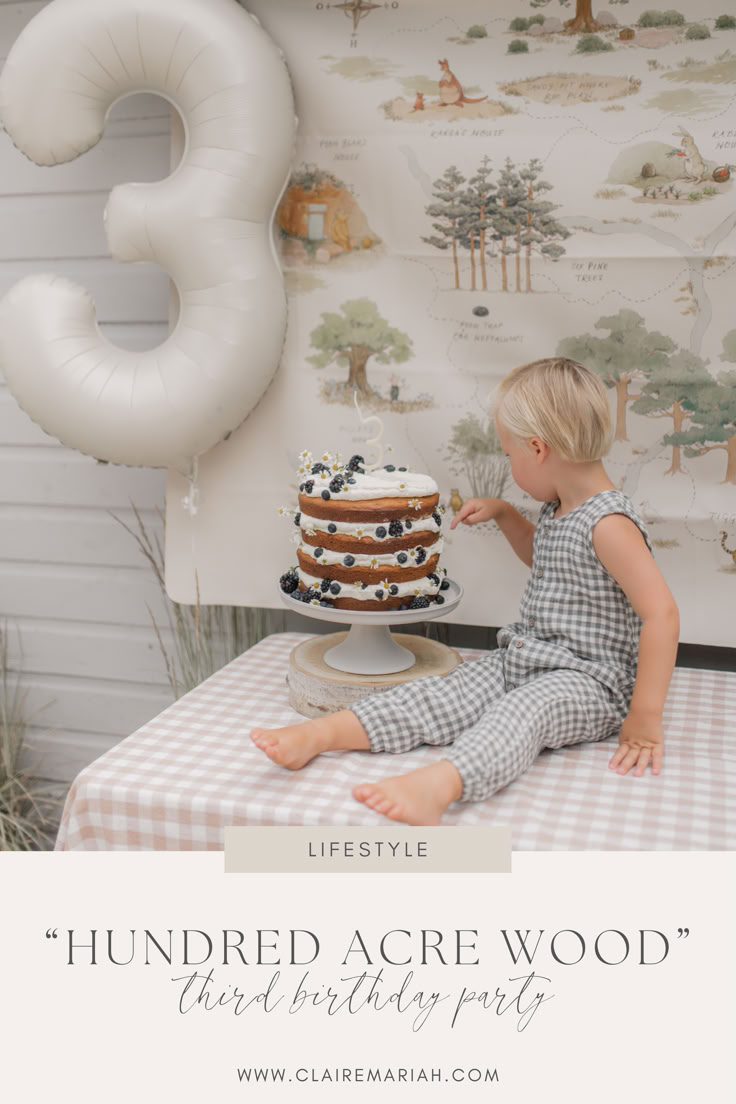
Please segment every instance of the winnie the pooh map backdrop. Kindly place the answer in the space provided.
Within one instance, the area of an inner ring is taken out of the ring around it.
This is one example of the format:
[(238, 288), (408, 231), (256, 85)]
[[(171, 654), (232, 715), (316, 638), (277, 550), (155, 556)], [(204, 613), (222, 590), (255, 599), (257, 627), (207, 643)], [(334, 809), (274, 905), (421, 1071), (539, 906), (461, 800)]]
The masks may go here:
[(351, 456), (371, 436), (352, 404), (383, 419), (386, 460), (434, 475), (447, 510), (444, 564), (467, 591), (456, 621), (495, 626), (514, 619), (527, 572), (493, 523), (449, 532), (447, 521), (469, 495), (506, 496), (533, 520), (540, 506), (514, 486), (488, 414), (488, 399), (499, 379), (517, 364), (557, 353), (577, 358), (599, 373), (608, 390), (616, 431), (606, 470), (646, 520), (659, 565), (680, 604), (683, 641), (733, 646), (736, 602), (736, 317), (734, 310), (736, 131), (736, 15), (729, 0), (685, 0), (664, 11), (635, 0), (505, 0), (491, 4), (406, 0), (383, 3), (254, 0), (246, 5), (283, 49), (294, 82), (299, 123), (293, 170), (275, 218), (275, 234), (288, 294), (290, 323), (279, 369), (263, 400), (239, 430), (199, 462), (197, 512), (182, 507), (187, 482), (171, 473), (168, 500), (168, 585), (174, 598), (194, 601), (196, 572), (202, 602), (280, 607), (278, 576), (296, 561), (290, 510), (295, 509), (298, 454), (303, 449)]

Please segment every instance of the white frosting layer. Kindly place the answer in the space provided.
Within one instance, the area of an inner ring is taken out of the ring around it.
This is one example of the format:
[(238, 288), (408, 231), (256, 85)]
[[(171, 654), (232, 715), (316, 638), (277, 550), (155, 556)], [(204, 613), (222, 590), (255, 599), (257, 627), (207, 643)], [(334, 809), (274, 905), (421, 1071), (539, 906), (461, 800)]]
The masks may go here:
[[(429, 596), (437, 593), (441, 586), (425, 577), (417, 580), (390, 584), (398, 587), (398, 593), (390, 597), (413, 597), (417, 595)], [(365, 589), (352, 584), (339, 582), (340, 591), (337, 595), (333, 595), (328, 591), (323, 597), (328, 598), (349, 598), (363, 601), (376, 599), (375, 591), (379, 588), (380, 584), (372, 583)], [(307, 587), (312, 586), (319, 587), (322, 580), (306, 573), (299, 569), (297, 574)]]
[[(357, 538), (365, 537), (375, 540), (375, 529), (380, 522), (361, 523), (347, 522), (315, 518), (301, 511), (300, 524), (301, 528), (307, 532), (311, 531), (328, 533), (328, 525), (335, 525), (337, 533), (351, 536)], [(412, 529), (403, 533), (438, 532), (440, 528), (433, 516), (412, 520)], [(384, 526), (387, 530), (390, 522), (385, 520)]]
[[(363, 566), (375, 568), (386, 566), (408, 568), (417, 566), (415, 556), (417, 549), (406, 548), (400, 551), (406, 552), (407, 558), (406, 563), (400, 563), (397, 558), (398, 552), (383, 554), (364, 554), (340, 552), (328, 549), (323, 550), (318, 562), (325, 565), (342, 564), (346, 555), (353, 556), (355, 563), (350, 567), (357, 568)], [(425, 563), (434, 555), (441, 551), (444, 539), (440, 536), (435, 543), (425, 549), (426, 554)], [(299, 547), (307, 555), (314, 558), (315, 546), (307, 544), (300, 543)]]
[[(431, 477), (422, 473), (397, 471), (389, 472), (382, 469), (378, 469), (364, 474), (345, 472), (339, 474), (353, 477), (356, 482), (352, 484), (345, 483), (342, 491), (330, 491), (330, 497), (342, 501), (387, 498), (426, 498), (438, 493), (438, 486)], [(336, 473), (332, 471), (303, 475), (302, 482), (315, 481), (310, 498), (320, 499), (322, 490), (329, 489), (329, 484)]]

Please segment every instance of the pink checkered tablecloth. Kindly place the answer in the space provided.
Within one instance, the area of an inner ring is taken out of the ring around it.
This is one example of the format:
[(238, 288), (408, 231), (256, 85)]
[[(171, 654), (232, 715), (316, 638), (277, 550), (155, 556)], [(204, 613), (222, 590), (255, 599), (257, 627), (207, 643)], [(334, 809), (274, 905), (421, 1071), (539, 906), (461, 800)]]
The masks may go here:
[[(56, 844), (56, 850), (201, 850), (222, 848), (225, 825), (386, 825), (388, 821), (351, 798), (351, 787), (424, 764), (442, 756), (441, 749), (425, 747), (403, 756), (362, 752), (334, 752), (316, 759), (299, 772), (289, 772), (271, 763), (250, 741), (248, 733), (253, 726), (275, 727), (303, 719), (288, 706), (286, 675), (290, 650), (307, 636), (283, 632), (264, 639), (82, 771), (69, 791)], [(619, 776), (606, 768), (616, 740), (544, 752), (524, 776), (483, 803), (454, 805), (442, 823), (511, 825), (514, 850), (736, 850), (736, 673), (676, 668), (665, 708), (666, 753), (661, 776)], [(486, 653), (460, 648), (466, 662)]]

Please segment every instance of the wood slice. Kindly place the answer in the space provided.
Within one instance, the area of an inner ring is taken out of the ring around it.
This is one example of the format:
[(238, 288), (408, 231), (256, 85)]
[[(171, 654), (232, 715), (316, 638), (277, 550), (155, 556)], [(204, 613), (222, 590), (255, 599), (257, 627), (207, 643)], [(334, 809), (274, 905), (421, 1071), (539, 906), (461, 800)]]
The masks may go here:
[(287, 678), (290, 705), (305, 717), (317, 717), (346, 708), (361, 698), (419, 678), (448, 674), (462, 662), (462, 658), (457, 651), (434, 640), (411, 634), (397, 634), (396, 640), (415, 655), (417, 661), (409, 670), (393, 674), (379, 675), (360, 675), (340, 672), (328, 666), (323, 659), (325, 652), (343, 641), (348, 633), (341, 632), (313, 637), (296, 646), (291, 653)]

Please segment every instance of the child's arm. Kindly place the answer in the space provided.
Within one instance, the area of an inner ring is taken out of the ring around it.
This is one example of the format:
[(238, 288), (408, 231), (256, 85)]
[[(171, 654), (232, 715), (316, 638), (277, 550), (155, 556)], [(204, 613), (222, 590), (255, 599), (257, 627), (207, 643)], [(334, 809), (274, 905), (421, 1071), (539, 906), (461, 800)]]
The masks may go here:
[(608, 765), (623, 775), (633, 767), (635, 776), (641, 776), (649, 764), (654, 775), (660, 772), (663, 747), (662, 711), (675, 663), (679, 633), (679, 613), (674, 600), (638, 528), (632, 520), (621, 514), (611, 514), (601, 519), (593, 528), (593, 545), (599, 559), (624, 592), (642, 621), (636, 678), (629, 713), (619, 733), (619, 746)]
[(494, 519), (517, 555), (529, 567), (532, 563), (532, 545), (535, 526), (530, 522), (509, 503), (504, 500), (496, 498), (473, 498), (466, 501), (451, 522), (450, 529), (454, 529), (459, 522), (472, 525)]

